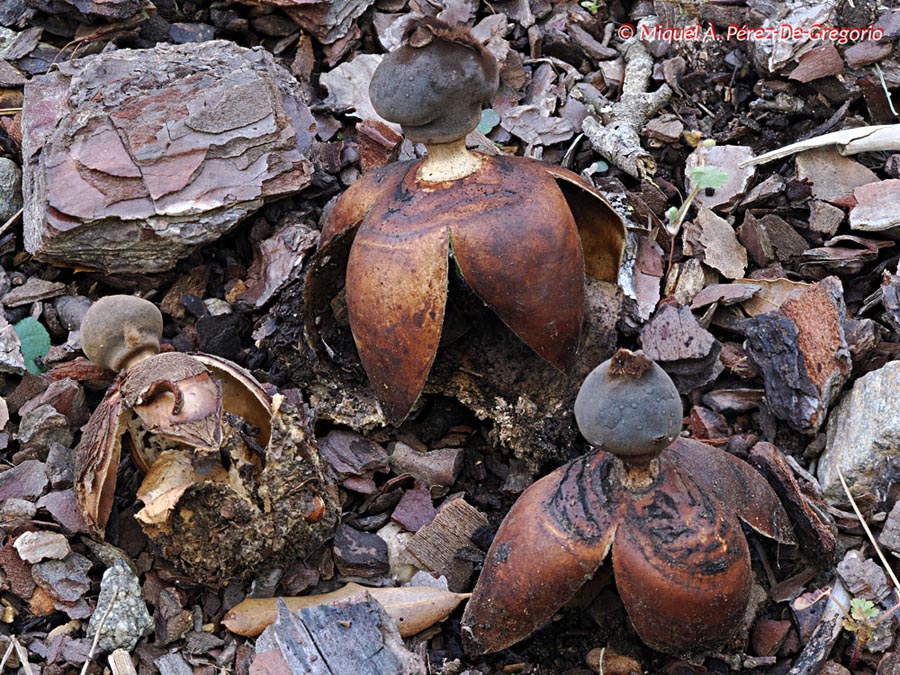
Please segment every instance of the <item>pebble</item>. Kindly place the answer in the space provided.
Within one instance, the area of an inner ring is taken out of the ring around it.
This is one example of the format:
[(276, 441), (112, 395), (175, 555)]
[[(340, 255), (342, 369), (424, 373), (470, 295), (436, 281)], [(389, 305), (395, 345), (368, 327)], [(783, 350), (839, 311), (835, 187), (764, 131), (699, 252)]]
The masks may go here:
[(17, 538), (13, 544), (20, 557), (28, 563), (37, 563), (47, 559), (61, 560), (67, 557), (72, 551), (67, 539), (63, 534), (43, 531), (31, 531), (24, 533)]
[(98, 643), (99, 648), (108, 653), (120, 648), (130, 652), (134, 649), (140, 639), (151, 632), (153, 625), (153, 620), (142, 597), (140, 585), (133, 571), (123, 561), (117, 561), (104, 572), (96, 607), (88, 625), (87, 636), (93, 638), (99, 631), (100, 637)]
[(900, 362), (894, 361), (858, 379), (851, 390), (832, 411), (828, 422), (826, 448), (820, 458), (817, 475), (826, 500), (846, 505), (847, 501), (837, 473), (842, 473), (855, 496), (880, 494), (888, 490), (893, 473), (900, 468)]

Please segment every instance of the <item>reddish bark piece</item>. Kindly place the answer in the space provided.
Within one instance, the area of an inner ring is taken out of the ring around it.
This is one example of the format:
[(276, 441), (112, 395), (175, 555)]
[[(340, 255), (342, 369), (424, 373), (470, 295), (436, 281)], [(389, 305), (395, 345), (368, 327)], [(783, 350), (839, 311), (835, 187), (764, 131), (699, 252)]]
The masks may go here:
[(805, 83), (824, 77), (836, 75), (844, 71), (844, 62), (833, 42), (824, 40), (822, 43), (810, 50), (800, 57), (798, 66), (788, 75), (789, 79)]
[(52, 560), (35, 564), (32, 568), (32, 575), (36, 583), (55, 599), (67, 603), (74, 603), (78, 601), (90, 590), (91, 582), (87, 574), (92, 562), (85, 557), (77, 553), (72, 553), (63, 560)]
[(827, 507), (823, 500), (808, 496), (802, 492), (782, 453), (772, 444), (761, 442), (752, 447), (748, 461), (762, 472), (779, 497), (793, 524), (801, 548), (812, 563), (823, 569), (829, 568), (833, 563), (837, 548), (836, 527), (828, 512)]
[(766, 401), (773, 413), (799, 431), (811, 432), (820, 428), (825, 419), (828, 406), (833, 402), (850, 375), (851, 361), (843, 327), (846, 311), (841, 283), (836, 277), (830, 277), (791, 296), (778, 310), (756, 316), (749, 325), (748, 354), (763, 375), (766, 391)]
[(433, 521), (437, 513), (432, 503), (430, 491), (424, 486), (420, 486), (411, 490), (406, 491), (391, 515), (391, 519), (410, 532), (416, 532)]
[(251, 304), (257, 309), (263, 307), (286, 285), (297, 278), (304, 264), (315, 248), (317, 236), (305, 225), (290, 225), (255, 245), (255, 255), (243, 290), (235, 297), (239, 302)]
[(81, 427), (88, 420), (89, 412), (83, 390), (78, 382), (70, 378), (56, 380), (38, 397), (34, 398), (19, 409), (20, 418), (41, 405), (48, 404), (64, 416), (70, 425), (75, 428)]
[(787, 638), (789, 633), (793, 626), (792, 622), (785, 620), (776, 620), (764, 618), (758, 621), (754, 627), (751, 636), (751, 644), (754, 652), (759, 656), (770, 656), (775, 655)]
[(0, 571), (2, 571), (2, 589), (11, 591), (17, 596), (26, 600), (31, 597), (34, 592), (36, 585), (31, 573), (32, 566), (23, 561), (14, 547), (14, 541), (10, 539), (0, 550)]
[(387, 164), (396, 160), (403, 138), (395, 131), (387, 125), (376, 120), (364, 120), (357, 127), (357, 132), (360, 156), (360, 164), (363, 171), (367, 172), (373, 169)]
[(693, 437), (700, 440), (726, 437), (730, 435), (730, 430), (726, 419), (721, 415), (709, 409), (698, 406), (694, 406), (690, 412), (690, 427)]
[[(264, 50), (250, 51), (221, 40), (195, 44), (159, 47), (149, 50), (121, 50), (61, 63), (60, 70), (36, 78), (26, 85), (23, 150), (25, 207), (24, 224), (26, 248), (42, 259), (115, 271), (160, 271), (170, 268), (196, 246), (216, 239), (265, 202), (300, 191), (311, 180), (312, 168), (305, 155), (312, 142), (313, 117), (303, 103), (298, 84)], [(129, 92), (109, 97), (111, 91)]]
[(745, 301), (754, 296), (762, 288), (759, 286), (755, 286), (751, 283), (745, 284), (713, 284), (705, 288), (696, 295), (691, 304), (691, 309), (699, 309), (714, 303), (719, 303), (726, 306)]
[(37, 503), (38, 509), (46, 509), (54, 520), (68, 532), (73, 533), (88, 533), (92, 530), (85, 522), (73, 491), (73, 489), (51, 492), (41, 498)]

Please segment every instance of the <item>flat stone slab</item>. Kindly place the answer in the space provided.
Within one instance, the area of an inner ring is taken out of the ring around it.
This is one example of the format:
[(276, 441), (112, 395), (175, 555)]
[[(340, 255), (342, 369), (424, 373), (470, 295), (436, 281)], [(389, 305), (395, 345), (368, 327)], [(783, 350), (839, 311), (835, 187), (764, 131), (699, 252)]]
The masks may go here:
[(26, 87), (23, 116), (24, 228), (26, 249), (41, 260), (95, 268), (108, 272), (159, 272), (172, 267), (195, 247), (216, 240), (265, 203), (300, 191), (311, 181), (312, 166), (306, 157), (316, 125), (294, 78), (263, 49), (247, 50), (224, 40), (157, 48), (146, 50), (119, 50), (59, 64), (59, 70), (33, 79)]

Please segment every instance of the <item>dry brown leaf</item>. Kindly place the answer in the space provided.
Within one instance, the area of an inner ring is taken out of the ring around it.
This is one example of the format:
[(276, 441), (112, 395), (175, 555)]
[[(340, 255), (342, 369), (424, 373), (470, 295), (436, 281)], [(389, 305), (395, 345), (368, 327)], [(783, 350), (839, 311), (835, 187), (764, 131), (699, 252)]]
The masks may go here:
[[(292, 613), (302, 608), (330, 603), (350, 597), (365, 590), (382, 605), (389, 615), (397, 621), (401, 636), (406, 637), (414, 635), (443, 620), (458, 606), (461, 601), (470, 597), (470, 593), (455, 593), (427, 586), (368, 588), (352, 582), (330, 593), (297, 597), (282, 598)], [(276, 598), (248, 598), (231, 609), (222, 620), (224, 624), (231, 632), (248, 637), (256, 637), (277, 618)]]
[(737, 279), (734, 283), (752, 284), (762, 288), (751, 298), (742, 303), (743, 308), (751, 317), (778, 309), (793, 293), (808, 287), (807, 283), (796, 282), (783, 278), (773, 280), (755, 279)]

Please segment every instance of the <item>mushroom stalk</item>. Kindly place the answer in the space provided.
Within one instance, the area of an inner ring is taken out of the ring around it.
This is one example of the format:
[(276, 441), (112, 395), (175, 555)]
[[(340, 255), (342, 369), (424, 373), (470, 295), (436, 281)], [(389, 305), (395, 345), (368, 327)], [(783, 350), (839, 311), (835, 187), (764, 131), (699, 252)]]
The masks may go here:
[(141, 349), (129, 355), (123, 363), (121, 370), (127, 371), (139, 363), (159, 353), (159, 349), (157, 347), (149, 346)]
[(483, 157), (467, 150), (465, 138), (461, 138), (447, 143), (438, 143), (426, 144), (428, 155), (419, 169), (417, 176), (419, 180), (429, 183), (435, 183), (462, 179), (476, 172), (482, 165)]
[(614, 465), (614, 470), (620, 484), (628, 490), (633, 491), (641, 491), (651, 486), (656, 480), (659, 474), (660, 464), (658, 457), (653, 456), (643, 463), (637, 463), (630, 458), (626, 459), (619, 459)]

